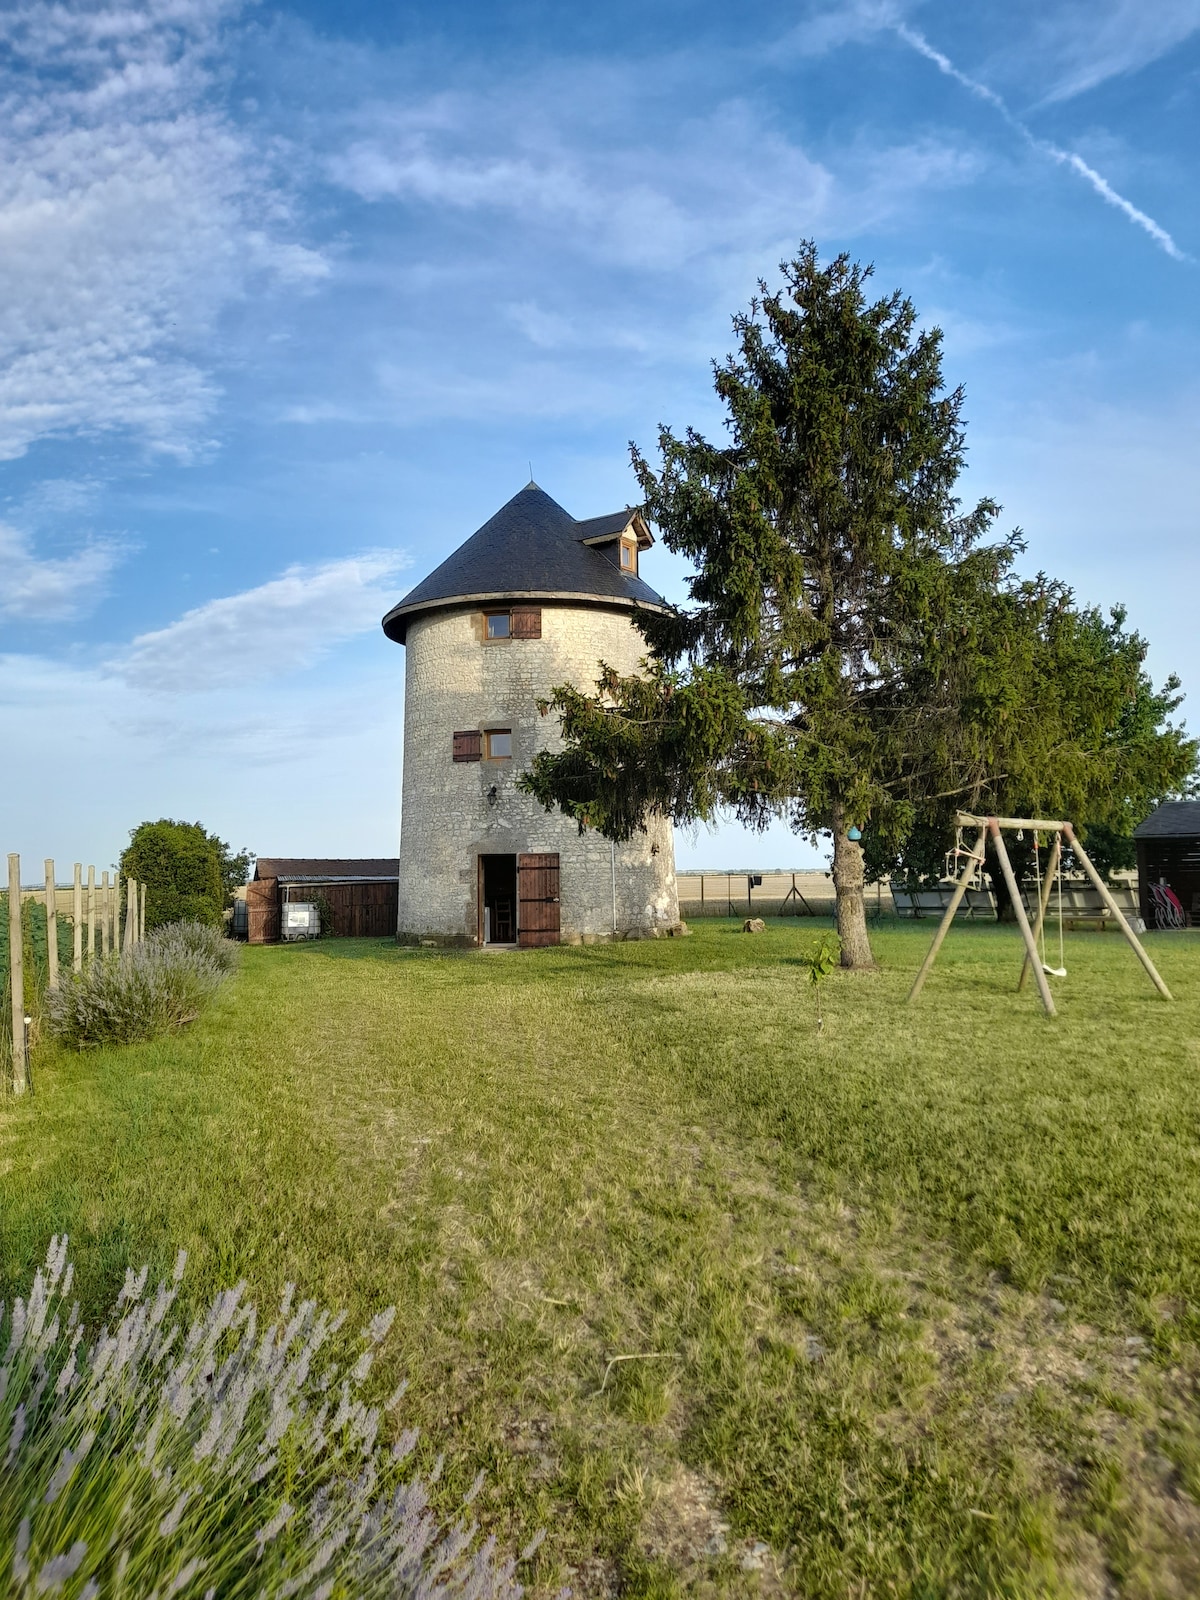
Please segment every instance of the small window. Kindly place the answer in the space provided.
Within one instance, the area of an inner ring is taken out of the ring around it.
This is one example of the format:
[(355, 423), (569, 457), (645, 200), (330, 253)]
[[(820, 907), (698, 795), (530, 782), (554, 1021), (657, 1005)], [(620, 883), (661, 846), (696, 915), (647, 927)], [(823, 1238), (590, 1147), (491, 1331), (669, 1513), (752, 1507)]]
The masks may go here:
[(509, 611), (486, 613), (487, 639), (508, 639), (511, 635), (511, 615)]
[(620, 546), (620, 565), (624, 571), (636, 572), (636, 546), (623, 540)]
[(510, 759), (512, 755), (512, 743), (511, 730), (490, 730), (485, 734), (487, 759), (495, 760)]

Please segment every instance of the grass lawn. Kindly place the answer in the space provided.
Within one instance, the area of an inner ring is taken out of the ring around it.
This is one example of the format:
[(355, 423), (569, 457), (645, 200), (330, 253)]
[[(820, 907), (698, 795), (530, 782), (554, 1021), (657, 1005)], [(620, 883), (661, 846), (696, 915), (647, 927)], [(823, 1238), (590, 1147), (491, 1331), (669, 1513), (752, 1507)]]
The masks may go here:
[(268, 1309), (286, 1283), (361, 1316), (398, 1304), (379, 1389), (406, 1372), (411, 1389), (398, 1421), (426, 1429), (428, 1456), (446, 1450), (448, 1492), (488, 1471), (480, 1515), (510, 1548), (545, 1526), (548, 1538), (525, 1575), (541, 1591), (566, 1580), (576, 1595), (1195, 1596), (1200, 1590), (1200, 939), (1164, 936), (1147, 941), (1177, 1003), (1163, 1003), (1115, 935), (1069, 934), (1057, 1021), (1013, 988), (1021, 951), (1015, 930), (956, 927), (917, 1008), (903, 1002), (933, 925), (878, 931), (879, 973), (828, 979), (820, 1035), (799, 959), (814, 925), (788, 921), (750, 938), (729, 923), (701, 923), (690, 940), (496, 955), (413, 952), (369, 940), (247, 951), (241, 972), (197, 1026), (169, 1041), (81, 1056), (38, 1052), (34, 1097), (0, 1107), (0, 1295), (24, 1288), (52, 1233), (69, 1231), (86, 1313), (107, 1304), (127, 1266), (149, 1259), (165, 1272), (184, 1244), (194, 1296), (243, 1276)]

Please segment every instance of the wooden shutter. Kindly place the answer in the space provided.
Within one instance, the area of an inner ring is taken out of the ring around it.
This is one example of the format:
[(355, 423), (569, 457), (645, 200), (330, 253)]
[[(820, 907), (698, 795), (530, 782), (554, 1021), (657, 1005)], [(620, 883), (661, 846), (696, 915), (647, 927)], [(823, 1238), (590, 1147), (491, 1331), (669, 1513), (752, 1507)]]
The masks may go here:
[(518, 854), (517, 861), (518, 895), (518, 943), (523, 948), (556, 945), (560, 939), (560, 858), (558, 853)]
[(247, 938), (249, 943), (262, 944), (278, 942), (280, 938), (280, 908), (278, 879), (251, 880), (247, 887), (246, 895), (247, 913)]
[(511, 637), (519, 639), (540, 639), (542, 635), (542, 615), (540, 606), (517, 606), (511, 610)]
[(482, 734), (477, 730), (456, 731), (453, 736), (453, 762), (473, 762), (482, 760)]

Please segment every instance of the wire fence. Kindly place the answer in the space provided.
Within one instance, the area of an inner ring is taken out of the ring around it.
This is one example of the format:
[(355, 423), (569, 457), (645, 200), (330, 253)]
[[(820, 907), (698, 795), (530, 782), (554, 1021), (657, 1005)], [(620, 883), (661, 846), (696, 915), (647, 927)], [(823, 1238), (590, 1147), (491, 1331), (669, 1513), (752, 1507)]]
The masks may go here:
[(71, 884), (58, 884), (54, 858), (45, 858), (43, 880), (39, 886), (22, 886), (20, 854), (7, 854), (7, 890), (0, 893), (0, 985), (2, 989), (4, 1026), (0, 1028), (0, 1074), (5, 1092), (21, 1095), (31, 1089), (30, 1050), (45, 1019), (47, 997), (69, 973), (80, 973), (88, 963), (140, 943), (145, 931), (145, 887), (135, 880), (75, 862)]

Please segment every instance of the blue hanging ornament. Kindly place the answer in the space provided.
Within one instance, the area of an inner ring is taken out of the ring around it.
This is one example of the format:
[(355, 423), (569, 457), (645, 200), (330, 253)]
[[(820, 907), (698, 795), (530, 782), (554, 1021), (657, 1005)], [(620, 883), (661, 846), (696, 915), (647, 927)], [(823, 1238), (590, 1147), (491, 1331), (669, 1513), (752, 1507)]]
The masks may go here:
[(861, 830), (856, 826), (851, 826), (848, 831), (848, 838), (852, 841), (857, 841), (861, 840), (862, 836)]

